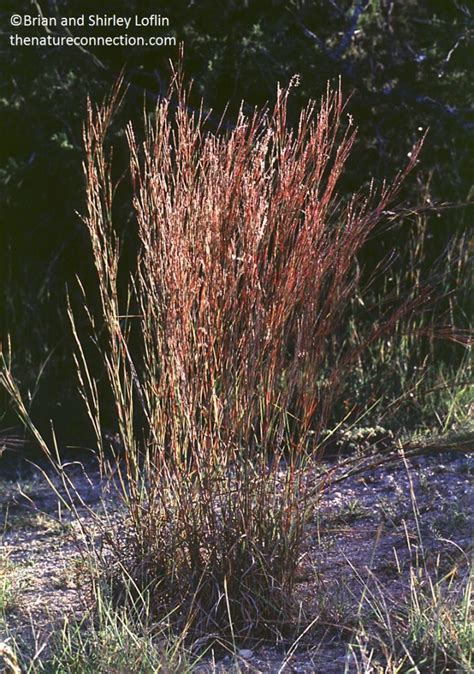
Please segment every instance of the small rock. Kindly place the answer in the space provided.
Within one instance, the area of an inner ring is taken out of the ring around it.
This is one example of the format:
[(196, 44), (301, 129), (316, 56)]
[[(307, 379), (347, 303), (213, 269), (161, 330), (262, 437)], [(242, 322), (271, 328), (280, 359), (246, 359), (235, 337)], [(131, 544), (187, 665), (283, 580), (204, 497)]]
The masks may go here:
[(254, 654), (252, 650), (248, 649), (240, 649), (238, 652), (239, 656), (245, 659), (249, 659), (249, 658), (253, 657)]

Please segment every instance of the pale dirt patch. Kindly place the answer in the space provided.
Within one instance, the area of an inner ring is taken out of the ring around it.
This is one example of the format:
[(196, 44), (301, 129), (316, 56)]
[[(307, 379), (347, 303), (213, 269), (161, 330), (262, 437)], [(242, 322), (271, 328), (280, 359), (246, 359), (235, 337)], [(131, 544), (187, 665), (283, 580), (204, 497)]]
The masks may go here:
[[(381, 586), (387, 602), (399, 603), (406, 593), (409, 569), (423, 556), (428, 567), (462, 575), (467, 564), (472, 534), (473, 491), (472, 480), (473, 458), (458, 452), (446, 452), (409, 461), (409, 473), (402, 464), (392, 468), (380, 468), (328, 488), (308, 527), (308, 538), (298, 580), (297, 595), (304, 607), (306, 622), (315, 622), (293, 649), (291, 641), (267, 645), (260, 640), (245, 645), (236, 660), (222, 656), (218, 662), (204, 661), (195, 670), (200, 674), (212, 671), (266, 673), (286, 672), (335, 674), (356, 671), (347, 659), (347, 642), (350, 637), (363, 584), (368, 580)], [(18, 465), (6, 469), (0, 481), (0, 558), (8, 559), (12, 597), (3, 625), (25, 642), (33, 654), (47, 644), (66, 616), (81, 618), (90, 603), (90, 595), (82, 573), (84, 548), (72, 517), (58, 506), (58, 499), (36, 469)], [(73, 462), (68, 469), (82, 499), (79, 511), (86, 524), (92, 522), (87, 508), (100, 509), (102, 493), (100, 477), (96, 466), (90, 461), (85, 466)], [(423, 550), (420, 546), (411, 495), (410, 480), (416, 499)], [(2, 638), (2, 622), (0, 618), (0, 642)]]

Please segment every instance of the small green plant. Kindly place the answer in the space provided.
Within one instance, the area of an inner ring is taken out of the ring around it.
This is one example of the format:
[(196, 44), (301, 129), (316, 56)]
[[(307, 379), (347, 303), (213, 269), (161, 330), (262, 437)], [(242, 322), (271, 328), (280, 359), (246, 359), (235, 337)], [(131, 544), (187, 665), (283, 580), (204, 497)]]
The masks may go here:
[(369, 654), (376, 671), (422, 674), (457, 672), (467, 674), (472, 671), (472, 658), (474, 643), (474, 632), (472, 620), (472, 576), (454, 584), (455, 571), (439, 579), (434, 572), (428, 573), (420, 569), (411, 568), (408, 595), (402, 603), (388, 603), (384, 598), (384, 588), (372, 577), (373, 590), (366, 587), (365, 599), (371, 618), (363, 618), (358, 629), (356, 641), (352, 645), (353, 656), (359, 666), (358, 672), (375, 671), (363, 669)]
[(14, 567), (8, 557), (0, 553), (0, 619), (4, 617), (7, 612), (13, 607), (14, 603), (15, 593), (12, 578)]

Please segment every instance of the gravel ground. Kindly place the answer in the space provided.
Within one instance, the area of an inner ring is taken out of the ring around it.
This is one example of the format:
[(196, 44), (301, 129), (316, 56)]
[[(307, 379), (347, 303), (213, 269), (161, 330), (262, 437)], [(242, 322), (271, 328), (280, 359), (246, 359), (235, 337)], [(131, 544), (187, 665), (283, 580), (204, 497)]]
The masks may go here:
[[(422, 556), (426, 569), (446, 573), (455, 568), (461, 576), (472, 550), (473, 458), (470, 454), (447, 451), (419, 457), (392, 467), (378, 468), (333, 484), (328, 487), (307, 528), (307, 539), (298, 579), (297, 597), (304, 609), (307, 623), (313, 623), (297, 643), (292, 640), (275, 645), (257, 641), (241, 649), (236, 657), (225, 656), (215, 663), (209, 658), (196, 667), (196, 672), (278, 672), (338, 674), (356, 672), (356, 667), (348, 655), (347, 645), (364, 586), (381, 589), (386, 602), (395, 606), (406, 596), (410, 570)], [(27, 643), (33, 652), (45, 647), (65, 616), (81, 617), (90, 599), (83, 576), (84, 562), (78, 524), (58, 504), (58, 499), (37, 469), (18, 462), (4, 461), (0, 466), (0, 582), (3, 574), (7, 588), (4, 625)], [(100, 508), (102, 485), (96, 466), (91, 462), (81, 466), (77, 461), (67, 468), (78, 489), (82, 502), (77, 505), (83, 521), (91, 523), (87, 508)], [(343, 470), (332, 465), (334, 479), (340, 477)], [(0, 611), (0, 641), (4, 638)], [(51, 472), (45, 472), (54, 481)]]

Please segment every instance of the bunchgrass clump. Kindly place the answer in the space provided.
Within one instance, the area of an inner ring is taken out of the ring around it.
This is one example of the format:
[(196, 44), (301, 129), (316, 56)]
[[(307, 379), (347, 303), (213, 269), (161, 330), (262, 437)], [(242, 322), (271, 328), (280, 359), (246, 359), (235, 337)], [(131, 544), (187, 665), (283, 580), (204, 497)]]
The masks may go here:
[[(306, 475), (318, 441), (347, 373), (363, 352), (418, 304), (419, 298), (388, 310), (358, 344), (334, 349), (335, 340), (358, 284), (357, 255), (395, 197), (406, 173), (415, 163), (419, 147), (412, 151), (409, 166), (388, 184), (342, 199), (336, 189), (356, 136), (350, 118), (345, 121), (341, 91), (329, 91), (318, 107), (313, 101), (302, 110), (297, 128), (287, 126), (286, 115), (291, 88), (278, 90), (275, 106), (247, 116), (241, 112), (231, 130), (208, 131), (206, 112), (191, 110), (180, 73), (175, 73), (168, 98), (158, 101), (154, 116), (146, 116), (142, 142), (131, 124), (126, 128), (138, 248), (136, 262), (124, 284), (119, 231), (115, 222), (112, 153), (107, 144), (107, 133), (120, 97), (119, 87), (100, 108), (89, 104), (84, 134), (87, 210), (84, 219), (91, 240), (101, 312), (93, 312), (91, 296), (84, 289), (85, 315), (106, 376), (108, 392), (96, 382), (97, 360), (72, 308), (70, 314), (75, 340), (80, 389), (96, 435), (98, 453), (103, 470), (114, 475), (127, 515), (102, 525), (103, 558), (116, 601), (130, 595), (131, 587), (148, 602), (152, 616), (165, 616), (194, 639), (203, 634), (224, 635), (232, 641), (269, 632), (278, 633), (291, 621), (293, 591), (308, 516), (319, 491)], [(111, 461), (102, 426), (102, 414), (110, 398), (113, 402), (118, 438), (116, 460)], [(2, 378), (12, 396), (19, 397), (7, 366)]]

